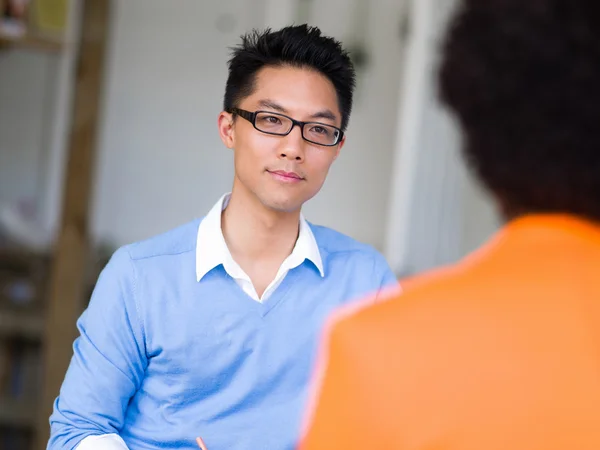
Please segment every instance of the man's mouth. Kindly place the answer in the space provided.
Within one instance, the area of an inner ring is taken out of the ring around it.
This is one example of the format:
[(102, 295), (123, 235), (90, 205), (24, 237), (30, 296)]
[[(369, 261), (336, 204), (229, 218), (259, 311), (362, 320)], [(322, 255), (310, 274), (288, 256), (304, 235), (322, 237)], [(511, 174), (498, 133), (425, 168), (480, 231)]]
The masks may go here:
[(294, 172), (288, 172), (280, 170), (274, 171), (272, 171), (268, 170), (269, 173), (275, 178), (280, 181), (291, 183), (302, 181), (304, 178), (298, 174)]

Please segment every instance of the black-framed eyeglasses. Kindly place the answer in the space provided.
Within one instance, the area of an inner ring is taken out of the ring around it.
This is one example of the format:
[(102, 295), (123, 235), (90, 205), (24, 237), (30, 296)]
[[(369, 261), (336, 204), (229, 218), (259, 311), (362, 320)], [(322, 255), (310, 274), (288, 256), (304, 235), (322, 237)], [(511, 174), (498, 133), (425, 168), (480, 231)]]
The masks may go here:
[(303, 139), (311, 143), (323, 146), (334, 146), (340, 143), (344, 135), (342, 130), (334, 126), (317, 122), (301, 122), (282, 114), (268, 111), (259, 111), (251, 112), (237, 108), (232, 108), (227, 112), (237, 115), (250, 122), (259, 131), (270, 135), (285, 136), (291, 132), (294, 126), (299, 126)]

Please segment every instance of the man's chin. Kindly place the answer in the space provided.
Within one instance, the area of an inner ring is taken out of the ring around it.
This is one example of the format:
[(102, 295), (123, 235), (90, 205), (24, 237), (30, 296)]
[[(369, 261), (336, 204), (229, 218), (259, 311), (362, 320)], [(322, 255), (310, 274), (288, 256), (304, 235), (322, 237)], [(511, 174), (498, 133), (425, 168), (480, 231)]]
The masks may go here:
[(264, 206), (276, 212), (283, 213), (289, 213), (289, 214), (297, 212), (300, 210), (304, 202), (300, 201), (296, 199), (264, 199), (262, 202)]

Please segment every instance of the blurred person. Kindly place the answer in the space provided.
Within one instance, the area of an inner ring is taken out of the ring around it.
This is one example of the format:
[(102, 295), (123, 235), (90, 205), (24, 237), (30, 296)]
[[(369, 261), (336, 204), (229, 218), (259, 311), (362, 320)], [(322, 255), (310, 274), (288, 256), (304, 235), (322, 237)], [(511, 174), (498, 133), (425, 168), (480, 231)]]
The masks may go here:
[(383, 257), (372, 248), (330, 229), (310, 224), (301, 215), (301, 206), (320, 191), (329, 170), (344, 145), (356, 76), (350, 58), (339, 42), (321, 34), (319, 29), (303, 25), (246, 34), (230, 59), (222, 113), (218, 116), (218, 129), (224, 145), (234, 151), (235, 174), (232, 192), (221, 197), (205, 217), (157, 237), (119, 249), (100, 276), (88, 307), (78, 322), (80, 337), (75, 341), (73, 357), (51, 418), (49, 449), (87, 450), (193, 448), (198, 435), (210, 450), (261, 449), (291, 449), (297, 445), (300, 420), (322, 323), (333, 308), (397, 282)]
[(456, 115), (464, 131), (466, 157), (496, 201), (506, 220), (505, 226), (482, 248), (458, 263), (402, 282), (403, 293), (384, 297), (386, 301), (352, 311), (341, 311), (330, 327), (315, 385), (314, 408), (310, 409), (301, 450), (373, 449), (430, 450), (585, 450), (600, 449), (600, 203), (600, 3), (589, 0), (466, 0), (447, 36), (441, 66), (440, 82), (442, 99)]

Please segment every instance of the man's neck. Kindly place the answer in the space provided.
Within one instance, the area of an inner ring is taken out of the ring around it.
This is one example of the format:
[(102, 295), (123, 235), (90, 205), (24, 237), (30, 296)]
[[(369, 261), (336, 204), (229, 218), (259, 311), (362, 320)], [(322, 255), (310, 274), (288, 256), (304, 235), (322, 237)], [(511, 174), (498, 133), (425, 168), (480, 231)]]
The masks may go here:
[(299, 225), (300, 211), (290, 212), (282, 212), (270, 210), (254, 197), (234, 189), (231, 196), (227, 207), (222, 214), (222, 231), (229, 250), (236, 261), (282, 261), (291, 254), (299, 234)]

